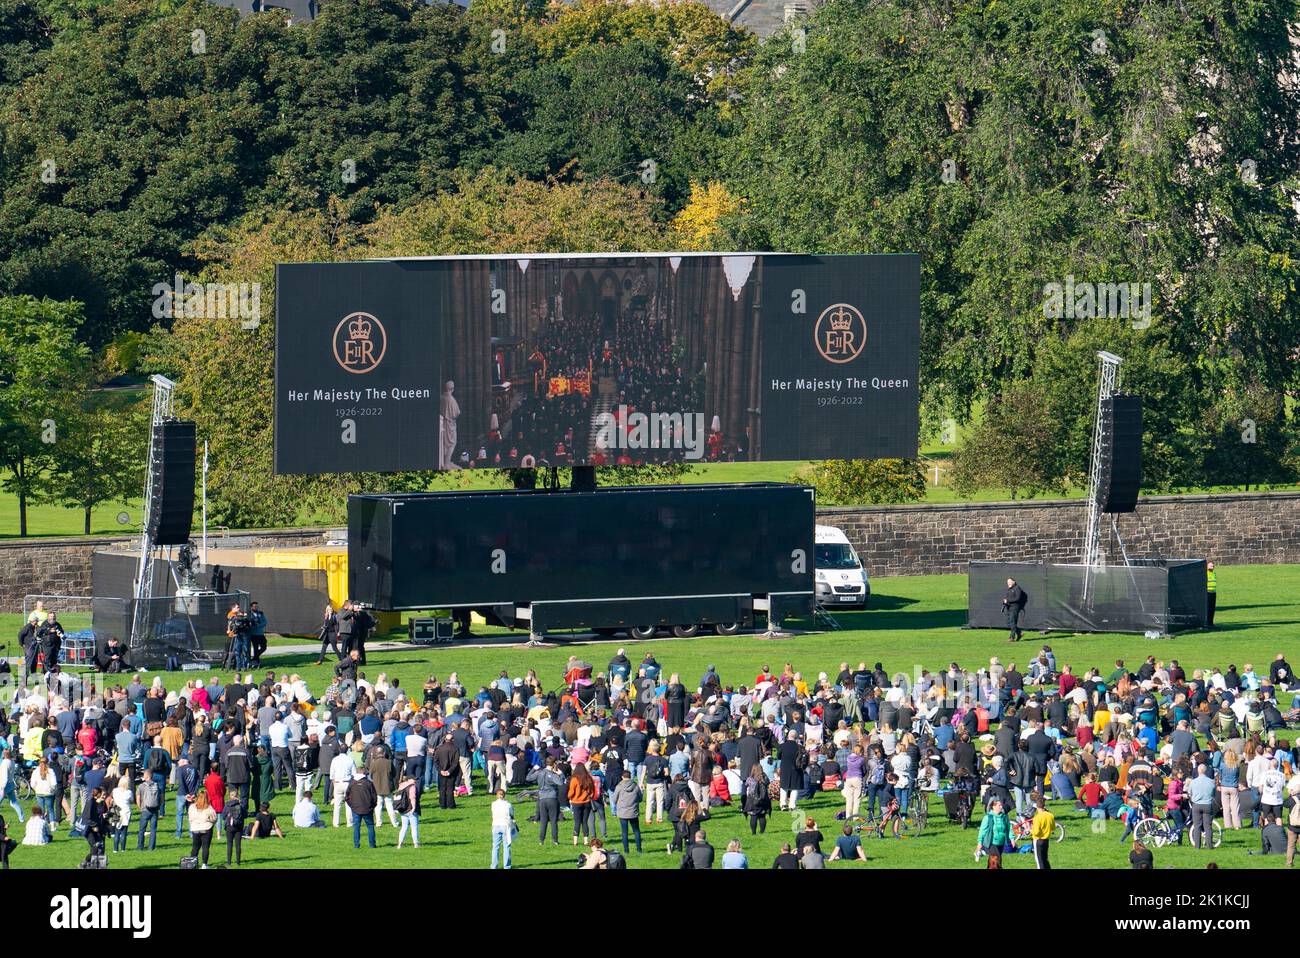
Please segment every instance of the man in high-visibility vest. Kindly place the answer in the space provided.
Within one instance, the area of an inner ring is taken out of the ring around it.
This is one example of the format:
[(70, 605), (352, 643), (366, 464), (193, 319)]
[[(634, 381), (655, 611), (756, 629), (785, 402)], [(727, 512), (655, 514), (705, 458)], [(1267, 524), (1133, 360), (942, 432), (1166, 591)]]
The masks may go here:
[(1217, 582), (1214, 562), (1210, 561), (1207, 565), (1206, 581), (1207, 595), (1207, 620), (1206, 624), (1208, 628), (1213, 628), (1217, 599)]

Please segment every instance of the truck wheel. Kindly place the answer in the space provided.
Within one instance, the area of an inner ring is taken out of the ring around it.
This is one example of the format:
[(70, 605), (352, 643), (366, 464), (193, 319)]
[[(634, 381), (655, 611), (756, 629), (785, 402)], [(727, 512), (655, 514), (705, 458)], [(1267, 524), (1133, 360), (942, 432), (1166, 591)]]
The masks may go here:
[(719, 623), (715, 625), (715, 630), (718, 635), (723, 636), (732, 636), (737, 634), (740, 629), (740, 623), (735, 622), (731, 623)]
[(629, 627), (628, 632), (629, 636), (634, 640), (643, 641), (649, 640), (654, 638), (657, 632), (657, 626), (648, 626), (644, 627)]
[(672, 628), (673, 635), (680, 638), (690, 638), (695, 636), (699, 630), (699, 625), (677, 625)]

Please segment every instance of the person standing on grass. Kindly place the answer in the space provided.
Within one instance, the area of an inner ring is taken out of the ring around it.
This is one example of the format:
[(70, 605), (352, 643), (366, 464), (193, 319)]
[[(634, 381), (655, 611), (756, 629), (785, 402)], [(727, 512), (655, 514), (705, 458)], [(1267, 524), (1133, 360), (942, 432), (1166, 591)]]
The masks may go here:
[(437, 774), (440, 809), (456, 809), (455, 801), (457, 780), (460, 773), (460, 753), (451, 734), (444, 734), (442, 741), (434, 750), (433, 761)]
[(189, 808), (189, 823), (191, 838), (191, 857), (201, 856), (202, 869), (207, 869), (212, 835), (218, 820), (218, 813), (210, 802), (206, 790), (200, 790)]
[(1197, 768), (1197, 775), (1186, 788), (1190, 801), (1191, 823), (1190, 835), (1193, 847), (1200, 848), (1208, 848), (1212, 846), (1213, 802), (1216, 791), (1215, 780), (1209, 776), (1207, 766), (1201, 763)]
[(981, 821), (977, 839), (976, 858), (983, 856), (987, 857), (987, 868), (992, 869), (1000, 868), (1003, 851), (1010, 837), (1010, 822), (1002, 799), (994, 798)]
[(339, 619), (331, 604), (327, 603), (324, 610), (322, 625), (318, 635), (321, 642), (320, 651), (316, 663), (317, 667), (323, 665), (326, 649), (329, 648), (333, 653), (336, 661), (342, 658), (344, 653), (340, 652), (338, 643), (339, 629)]
[(765, 833), (768, 817), (771, 811), (771, 799), (769, 783), (760, 763), (755, 763), (744, 783), (743, 790), (742, 808), (744, 815), (748, 817), (752, 834)]
[(361, 825), (365, 823), (370, 848), (377, 848), (374, 818), (379, 799), (375, 786), (362, 770), (357, 769), (346, 789), (345, 800), (352, 814), (354, 848), (360, 849)]
[(352, 812), (345, 802), (346, 791), (356, 768), (355, 763), (347, 749), (341, 749), (331, 761), (328, 772), (331, 789), (331, 798), (333, 809), (333, 827), (340, 828), (340, 809), (346, 809), (346, 820), (348, 827), (352, 826)]
[[(119, 778), (116, 786), (111, 794), (109, 804), (109, 822), (114, 838), (113, 852), (127, 851), (131, 811), (135, 801), (129, 773)], [(178, 801), (178, 809), (183, 804)]]
[(182, 839), (185, 818), (188, 808), (201, 784), (197, 771), (190, 762), (186, 754), (182, 752), (176, 763), (176, 821), (175, 838)]
[(146, 829), (150, 832), (149, 843), (149, 851), (156, 850), (157, 827), (162, 803), (162, 788), (151, 773), (146, 771), (141, 777), (136, 792), (136, 804), (140, 814), (140, 820), (136, 847), (138, 852), (144, 850)]
[(646, 803), (645, 814), (645, 824), (650, 825), (652, 814), (658, 823), (663, 823), (669, 782), (668, 776), (669, 762), (661, 756), (658, 740), (649, 742), (644, 762), (640, 767), (640, 777), (644, 782)]
[(558, 846), (558, 832), (560, 797), (565, 787), (565, 779), (556, 768), (556, 762), (554, 757), (548, 755), (537, 779), (537, 819), (539, 823), (539, 844), (544, 846), (548, 824), (551, 831), (553, 844)]
[(497, 789), (496, 797), (491, 806), (491, 825), (492, 847), (490, 869), (496, 869), (498, 864), (498, 852), (502, 849), (502, 867), (506, 870), (511, 869), (511, 848), (517, 828), (514, 818), (513, 805), (507, 800), (505, 789)]
[(580, 835), (584, 846), (589, 844), (589, 839), (594, 836), (594, 830), (590, 822), (591, 806), (596, 799), (596, 785), (585, 765), (580, 763), (574, 767), (567, 791), (568, 803), (573, 816), (573, 843), (576, 848)]
[(1034, 798), (1036, 809), (1031, 825), (1031, 836), (1033, 843), (1036, 865), (1039, 870), (1051, 870), (1048, 855), (1051, 840), (1055, 827), (1055, 816), (1046, 809), (1044, 796), (1038, 792)]
[(1214, 561), (1208, 561), (1206, 567), (1206, 583), (1207, 601), (1206, 628), (1214, 629), (1214, 622), (1217, 603), (1217, 578)]
[(1006, 619), (1009, 635), (1008, 641), (1013, 642), (1019, 641), (1023, 634), (1019, 623), (1026, 604), (1027, 598), (1023, 590), (1013, 578), (1008, 578), (1002, 605)]
[(642, 853), (642, 841), (639, 815), (642, 792), (630, 772), (625, 770), (618, 784), (614, 787), (611, 798), (616, 818), (619, 820), (624, 854), (629, 854), (629, 828), (635, 834), (636, 850)]
[(409, 829), (414, 847), (419, 848), (419, 819), (421, 792), (417, 778), (408, 771), (400, 779), (393, 793), (393, 805), (401, 817), (401, 821), (397, 844), (398, 849), (402, 847), (403, 841)]
[(228, 794), (223, 812), (223, 816), (226, 830), (226, 864), (228, 868), (231, 864), (232, 854), (236, 865), (242, 864), (242, 841), (244, 834), (246, 814), (246, 809), (239, 797), (237, 790), (232, 787)]

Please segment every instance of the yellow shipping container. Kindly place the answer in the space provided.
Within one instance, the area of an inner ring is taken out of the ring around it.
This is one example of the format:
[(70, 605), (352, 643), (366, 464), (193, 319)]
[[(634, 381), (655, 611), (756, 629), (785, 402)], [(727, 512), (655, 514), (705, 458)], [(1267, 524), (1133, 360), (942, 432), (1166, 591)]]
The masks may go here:
[[(327, 573), (329, 599), (337, 610), (348, 596), (348, 557), (346, 548), (339, 546), (324, 546), (314, 549), (260, 551), (255, 553), (254, 562), (255, 567), (309, 570), (316, 569)], [(402, 617), (400, 612), (378, 612), (374, 614), (377, 621), (375, 635), (382, 636), (401, 627)]]

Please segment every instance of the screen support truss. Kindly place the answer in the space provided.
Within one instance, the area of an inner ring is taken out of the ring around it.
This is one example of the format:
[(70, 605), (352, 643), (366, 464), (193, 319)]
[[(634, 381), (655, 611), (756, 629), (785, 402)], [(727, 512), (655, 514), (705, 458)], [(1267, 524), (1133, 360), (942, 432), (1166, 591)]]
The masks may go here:
[(1094, 432), (1090, 466), (1087, 505), (1087, 515), (1082, 563), (1086, 567), (1082, 600), (1086, 603), (1091, 602), (1093, 573), (1106, 568), (1106, 556), (1101, 547), (1101, 463), (1106, 437), (1106, 425), (1103, 414), (1103, 403), (1120, 391), (1122, 358), (1106, 351), (1098, 351), (1099, 379), (1095, 415)]
[(162, 467), (158, 459), (162, 452), (155, 443), (156, 427), (164, 421), (174, 417), (173, 395), (176, 383), (160, 375), (153, 375), (152, 380), (154, 387), (148, 461), (145, 477), (143, 526), (141, 535), (139, 559), (133, 593), (134, 603), (129, 649), (139, 649), (147, 639), (142, 633), (147, 621), (147, 609), (153, 596), (154, 562), (158, 549), (152, 538), (151, 529), (154, 510), (161, 506), (153, 498), (153, 475)]

